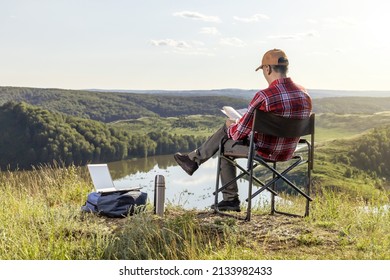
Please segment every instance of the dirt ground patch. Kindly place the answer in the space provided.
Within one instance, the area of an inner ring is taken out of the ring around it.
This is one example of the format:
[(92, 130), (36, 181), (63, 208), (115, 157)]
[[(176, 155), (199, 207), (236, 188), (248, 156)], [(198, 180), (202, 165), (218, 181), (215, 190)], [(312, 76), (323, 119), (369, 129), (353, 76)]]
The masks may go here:
[(222, 216), (209, 212), (202, 212), (197, 214), (200, 224), (207, 228), (222, 229), (223, 226), (229, 226), (233, 228), (239, 236), (245, 237), (242, 241), (244, 245), (251, 247), (260, 245), (264, 250), (271, 251), (290, 250), (295, 247), (301, 246), (313, 249), (315, 248), (326, 247), (328, 250), (332, 248), (336, 249), (338, 245), (339, 235), (338, 231), (327, 229), (317, 226), (312, 225), (302, 218), (282, 215), (257, 214), (252, 216), (249, 222), (229, 217)]

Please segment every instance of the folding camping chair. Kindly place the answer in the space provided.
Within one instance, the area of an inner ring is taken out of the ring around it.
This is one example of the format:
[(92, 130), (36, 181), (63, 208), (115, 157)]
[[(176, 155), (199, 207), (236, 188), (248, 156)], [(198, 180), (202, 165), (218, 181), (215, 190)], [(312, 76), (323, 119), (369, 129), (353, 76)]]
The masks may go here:
[[(267, 189), (271, 194), (271, 214), (278, 213), (293, 216), (305, 216), (309, 215), (309, 204), (312, 199), (310, 195), (312, 181), (311, 178), (311, 172), (313, 168), (314, 144), (314, 131), (315, 115), (314, 113), (309, 117), (305, 119), (294, 119), (282, 117), (268, 112), (256, 110), (253, 120), (253, 124), (250, 139), (250, 143), (246, 153), (225, 152), (223, 148), (224, 144), (222, 140), (220, 145), (218, 155), (216, 187), (214, 194), (215, 197), (214, 212), (224, 215), (232, 216), (242, 219), (241, 217), (223, 212), (217, 209), (218, 199), (218, 194), (232, 183), (248, 175), (249, 182), (248, 189), (247, 208), (245, 220), (249, 222), (251, 215), (252, 199)], [(305, 160), (301, 151), (298, 155), (297, 151), (292, 158), (286, 161), (290, 165), (281, 172), (276, 169), (277, 162), (268, 160), (258, 155), (254, 146), (254, 138), (255, 132), (278, 137), (300, 137), (310, 135), (310, 140), (301, 138), (298, 143), (307, 147), (304, 154), (306, 153)], [(305, 198), (306, 204), (304, 215), (300, 215), (278, 211), (275, 206), (275, 198), (278, 194), (276, 191), (276, 183), (279, 181), (284, 181), (288, 187), (294, 190)], [(220, 183), (221, 159), (223, 158), (229, 161), (242, 171), (237, 177), (223, 186), (219, 187)], [(287, 178), (287, 174), (296, 167), (307, 163), (306, 179), (306, 183), (303, 190), (298, 186)], [(272, 178), (266, 182), (255, 176), (254, 169), (260, 165), (272, 173)], [(245, 168), (240, 165), (234, 160), (238, 158), (247, 158), (247, 167)], [(252, 193), (253, 182), (257, 182), (261, 187), (256, 191)]]

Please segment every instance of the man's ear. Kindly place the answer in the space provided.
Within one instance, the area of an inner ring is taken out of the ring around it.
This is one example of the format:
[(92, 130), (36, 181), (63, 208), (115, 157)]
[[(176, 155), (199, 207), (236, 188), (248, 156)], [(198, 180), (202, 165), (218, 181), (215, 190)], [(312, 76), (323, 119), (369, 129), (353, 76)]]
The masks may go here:
[(272, 72), (272, 69), (270, 65), (268, 67), (268, 74), (269, 76)]

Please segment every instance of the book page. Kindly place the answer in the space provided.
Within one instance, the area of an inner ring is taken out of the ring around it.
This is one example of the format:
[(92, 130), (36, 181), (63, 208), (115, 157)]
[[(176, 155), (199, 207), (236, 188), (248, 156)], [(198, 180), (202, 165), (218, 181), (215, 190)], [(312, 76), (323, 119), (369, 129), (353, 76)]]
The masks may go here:
[(243, 109), (239, 110), (241, 112), (239, 112), (233, 108), (229, 106), (224, 106), (221, 111), (232, 120), (236, 120), (241, 118), (244, 112), (243, 110), (247, 111), (245, 110), (247, 109)]

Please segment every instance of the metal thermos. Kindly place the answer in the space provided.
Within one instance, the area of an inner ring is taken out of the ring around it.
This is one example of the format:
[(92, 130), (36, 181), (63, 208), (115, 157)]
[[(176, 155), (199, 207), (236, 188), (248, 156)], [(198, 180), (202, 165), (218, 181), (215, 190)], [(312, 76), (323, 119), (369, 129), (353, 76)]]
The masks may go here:
[(165, 179), (163, 175), (156, 175), (155, 178), (154, 198), (154, 214), (161, 216), (163, 216), (164, 212), (165, 196)]

